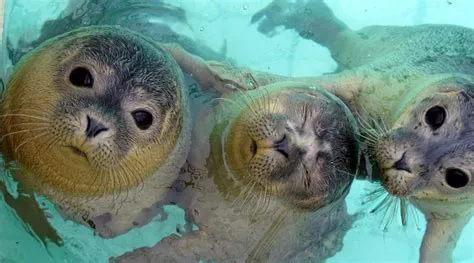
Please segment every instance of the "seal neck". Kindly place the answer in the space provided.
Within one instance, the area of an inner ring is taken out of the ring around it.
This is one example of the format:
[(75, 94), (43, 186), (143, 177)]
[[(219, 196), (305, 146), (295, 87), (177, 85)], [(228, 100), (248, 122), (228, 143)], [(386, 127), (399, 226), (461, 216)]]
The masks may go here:
[(348, 70), (337, 74), (326, 75), (313, 80), (312, 83), (317, 83), (331, 92), (341, 99), (351, 110), (353, 114), (366, 121), (375, 120), (378, 122), (382, 121), (389, 129), (398, 117), (401, 111), (400, 104), (403, 100), (403, 106), (409, 104), (416, 95), (423, 90), (426, 85), (421, 85), (425, 79), (421, 75), (407, 75), (402, 81), (395, 73), (387, 72), (377, 72), (369, 67), (363, 67), (352, 70)]

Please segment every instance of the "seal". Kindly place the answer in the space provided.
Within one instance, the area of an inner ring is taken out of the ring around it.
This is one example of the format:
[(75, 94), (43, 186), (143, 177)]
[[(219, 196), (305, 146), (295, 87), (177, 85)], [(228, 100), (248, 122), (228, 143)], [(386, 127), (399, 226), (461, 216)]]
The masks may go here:
[(45, 42), (20, 60), (8, 82), (1, 106), (1, 147), (5, 158), (18, 166), (13, 175), (25, 189), (45, 196), (54, 203), (65, 217), (93, 228), (103, 237), (112, 237), (125, 232), (141, 223), (139, 219), (142, 209), (163, 198), (183, 165), (190, 145), (191, 121), (187, 86), (184, 85), (182, 72), (172, 57), (157, 43), (143, 36), (120, 27), (108, 26), (90, 26), (60, 35)]
[(280, 83), (248, 91), (234, 92), (227, 97), (219, 99), (219, 103), (203, 107), (193, 131), (193, 142), (188, 160), (188, 166), (174, 187), (168, 198), (184, 208), (189, 221), (200, 229), (165, 238), (152, 248), (141, 248), (111, 260), (115, 262), (191, 262), (202, 260), (263, 262), (287, 261), (296, 259), (320, 261), (332, 256), (341, 249), (343, 236), (351, 226), (353, 218), (347, 214), (345, 199), (358, 167), (357, 158), (358, 145), (355, 118), (340, 100), (325, 90), (308, 86), (293, 86), (293, 82), (285, 86)]
[(340, 73), (306, 80), (325, 86), (342, 99), (361, 120), (362, 136), (366, 138), (369, 153), (376, 168), (377, 178), (389, 194), (399, 198), (401, 203), (402, 221), (406, 222), (407, 200), (415, 205), (427, 218), (427, 227), (420, 251), (420, 262), (450, 262), (453, 250), (463, 228), (474, 213), (474, 184), (472, 179), (474, 168), (474, 132), (473, 119), (474, 94), (473, 65), (474, 49), (471, 44), (474, 40), (474, 31), (469, 28), (451, 25), (390, 26), (370, 26), (357, 31), (352, 30), (342, 21), (338, 19), (323, 1), (291, 1), (274, 1), (252, 17), (252, 23), (259, 22), (258, 31), (271, 36), (278, 25), (296, 30), (303, 38), (310, 39), (328, 48), (333, 58), (338, 64)]
[[(10, 40), (10, 35), (6, 36), (9, 59), (15, 67), (21, 57), (36, 48), (47, 40), (73, 30), (89, 25), (118, 25), (145, 36), (157, 43), (176, 43), (205, 58), (219, 60), (229, 59), (225, 57), (225, 49), (219, 54), (203, 44), (172, 30), (170, 25), (176, 22), (184, 25), (188, 24), (184, 10), (162, 3), (149, 3), (149, 1), (116, 1), (106, 0), (98, 2), (94, 1), (70, 2), (64, 11), (54, 19), (46, 21), (42, 27), (40, 36), (34, 40), (21, 38), (15, 46)], [(34, 196), (34, 193), (30, 192), (21, 185), (18, 185), (17, 192), (21, 194), (15, 199), (15, 194), (9, 193), (5, 187), (1, 188), (9, 206), (19, 215), (28, 226), (44, 243), (48, 240), (60, 245), (62, 242), (55, 229), (49, 225), (44, 213)], [(97, 232), (104, 236), (111, 236), (108, 225), (112, 216), (109, 212), (90, 220), (87, 226), (94, 226)], [(150, 221), (157, 214), (146, 214), (140, 213), (139, 217), (134, 219), (134, 225), (140, 226)], [(197, 85), (185, 75), (185, 82), (192, 92)], [(89, 216), (85, 216), (77, 219), (81, 221), (88, 220)], [(157, 18), (163, 19), (162, 23), (157, 23)], [(83, 214), (87, 215), (87, 210), (81, 210)], [(102, 12), (96, 12), (99, 8)], [(165, 211), (159, 211), (162, 215)], [(1, 91), (3, 93), (3, 82)], [(9, 68), (9, 72), (13, 71)]]

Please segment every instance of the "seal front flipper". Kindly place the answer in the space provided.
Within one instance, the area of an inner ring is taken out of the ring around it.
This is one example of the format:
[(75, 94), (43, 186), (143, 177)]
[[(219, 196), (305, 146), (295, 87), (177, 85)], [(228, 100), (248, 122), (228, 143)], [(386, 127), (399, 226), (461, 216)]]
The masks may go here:
[(230, 64), (223, 62), (211, 61), (207, 61), (196, 55), (190, 53), (178, 44), (174, 43), (170, 44), (162, 44), (163, 48), (171, 54), (183, 71), (189, 74), (198, 82), (202, 89), (213, 89), (223, 94), (235, 92), (235, 91), (250, 90), (272, 83), (291, 79), (292, 78), (263, 72), (254, 71), (249, 68), (241, 67), (236, 67)]
[(448, 263), (452, 262), (452, 254), (455, 247), (464, 227), (470, 221), (470, 216), (462, 216), (450, 219), (442, 219), (431, 216), (427, 220), (428, 222), (426, 231), (424, 235), (422, 244), (420, 248), (420, 263)]
[(283, 26), (288, 29), (295, 29), (303, 38), (310, 39), (326, 47), (333, 41), (339, 33), (349, 29), (346, 24), (337, 18), (329, 7), (321, 0), (292, 1), (282, 0), (274, 0), (274, 1), (253, 15), (251, 21), (251, 25), (259, 21), (258, 28), (259, 32), (271, 37), (276, 34), (276, 27)]

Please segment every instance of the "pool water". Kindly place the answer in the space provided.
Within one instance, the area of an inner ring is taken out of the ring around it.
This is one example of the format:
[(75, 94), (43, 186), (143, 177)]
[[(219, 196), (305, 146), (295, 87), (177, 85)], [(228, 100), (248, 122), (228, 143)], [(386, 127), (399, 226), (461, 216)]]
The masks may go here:
[[(328, 50), (308, 40), (303, 39), (291, 30), (284, 31), (272, 38), (267, 37), (257, 31), (255, 26), (249, 26), (250, 17), (257, 11), (264, 7), (269, 1), (233, 1), (203, 0), (197, 1), (185, 0), (183, 1), (167, 1), (183, 8), (186, 12), (188, 25), (175, 21), (171, 23), (172, 28), (196, 40), (217, 51), (226, 43), (226, 56), (233, 58), (238, 64), (247, 66), (253, 69), (285, 75), (296, 76), (319, 75), (336, 70), (336, 64), (329, 55)], [(30, 234), (30, 230), (5, 202), (4, 198), (0, 196), (0, 262), (107, 262), (109, 257), (116, 256), (139, 247), (154, 245), (159, 239), (176, 232), (184, 225), (184, 211), (171, 205), (165, 207), (167, 219), (162, 221), (159, 216), (147, 225), (112, 239), (102, 239), (85, 227), (63, 219), (48, 201), (38, 197), (48, 214), (50, 221), (65, 242), (61, 248), (53, 244), (44, 245), (38, 238)], [(369, 213), (378, 202), (363, 203), (372, 186), (369, 182), (355, 181), (347, 198), (349, 214), (359, 213), (359, 218), (345, 237), (343, 249), (326, 262), (418, 262), (419, 255), (418, 251), (425, 228), (425, 218), (412, 208), (407, 228), (402, 226), (396, 209), (388, 210), (384, 213)], [(460, 25), (474, 28), (474, 20), (469, 10), (474, 10), (474, 2), (467, 0), (419, 0), (381, 1), (358, 0), (356, 7), (353, 0), (327, 0), (326, 2), (338, 17), (352, 28), (357, 29), (370, 25), (413, 25), (427, 23)], [(68, 4), (67, 0), (3, 0), (4, 21), (0, 62), (2, 66), (0, 71), (3, 81), (11, 69), (6, 50), (7, 44), (17, 47), (39, 38), (41, 25), (48, 19), (57, 17)], [(454, 262), (474, 262), (474, 219), (465, 228), (454, 252)], [(10, 192), (15, 195), (15, 183), (8, 177), (8, 171), (0, 170), (2, 177)], [(384, 219), (383, 214), (389, 214)]]

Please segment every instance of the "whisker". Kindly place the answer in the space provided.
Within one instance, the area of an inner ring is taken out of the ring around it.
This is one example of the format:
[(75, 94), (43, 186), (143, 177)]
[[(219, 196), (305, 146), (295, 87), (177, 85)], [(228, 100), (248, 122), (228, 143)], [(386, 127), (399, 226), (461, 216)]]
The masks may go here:
[(402, 224), (403, 226), (407, 226), (407, 200), (402, 198), (400, 198), (400, 211)]
[(415, 225), (417, 229), (417, 230), (421, 230), (420, 226), (419, 225), (419, 221), (418, 212), (415, 207), (409, 204), (408, 205), (408, 209), (411, 213), (413, 218), (414, 223), (415, 221)]
[(5, 137), (16, 134), (31, 132), (36, 131), (48, 129), (46, 127), (42, 127), (40, 128), (30, 129), (26, 130), (22, 130), (11, 132), (6, 134), (1, 137), (0, 136), (0, 141), (2, 141)]
[(34, 123), (30, 122), (28, 123), (24, 123), (12, 124), (8, 126), (11, 127), (15, 127), (25, 125), (39, 125), (48, 126), (49, 128), (49, 124), (44, 122), (38, 122)]
[(396, 216), (399, 210), (402, 226), (405, 228), (408, 224), (408, 211), (410, 208), (410, 204), (406, 198), (401, 198), (394, 196), (390, 195), (382, 186), (378, 186), (375, 190), (370, 191), (369, 193), (365, 195), (363, 203), (364, 206), (377, 200), (381, 198), (383, 199), (376, 203), (375, 207), (370, 210), (369, 214), (377, 214), (383, 211), (383, 215), (381, 219), (381, 223), (383, 226), (383, 231), (387, 231), (389, 226), (391, 225)]
[[(138, 185), (136, 186), (138, 190), (137, 192), (139, 192), (143, 191), (144, 187), (144, 180), (140, 178), (137, 178)], [(136, 160), (136, 161), (140, 167), (143, 167), (144, 165), (140, 160)]]
[(384, 228), (384, 231), (388, 231), (388, 228), (396, 217), (395, 214), (396, 216), (397, 211), (399, 211), (398, 208), (399, 202), (397, 202), (396, 198), (392, 198), (391, 204), (392, 210), (391, 208), (391, 212), (387, 221)]
[(117, 200), (119, 194), (117, 193), (120, 193), (120, 189), (119, 188), (120, 186), (117, 187), (116, 182), (117, 184), (116, 180), (118, 179), (117, 176), (117, 171), (115, 167), (113, 167), (110, 174), (111, 174), (112, 185), (113, 189), (112, 194), (112, 202), (114, 206)]
[(119, 162), (119, 166), (121, 170), (125, 173), (124, 176), (126, 180), (126, 184), (125, 195), (123, 195), (123, 198), (120, 203), (122, 203), (121, 205), (129, 200), (130, 200), (129, 197), (130, 185), (132, 184), (131, 179), (131, 177), (129, 173), (129, 170), (124, 167), (123, 164), (124, 163)]
[(25, 114), (18, 114), (12, 113), (10, 114), (4, 114), (0, 115), (0, 118), (13, 117), (22, 117), (36, 119), (38, 120), (49, 121), (47, 118), (36, 116)]
[(239, 109), (243, 111), (244, 109), (244, 107), (243, 106), (238, 104), (237, 102), (227, 98), (222, 98), (222, 97), (220, 98), (215, 98), (214, 100), (222, 101), (230, 103), (236, 105), (238, 108), (239, 106)]
[(379, 202), (377, 206), (370, 211), (370, 213), (375, 213), (379, 211), (379, 209), (380, 209), (386, 206), (391, 200), (391, 196), (387, 193), (384, 199), (380, 202)]
[(26, 144), (27, 143), (39, 138), (48, 134), (48, 132), (44, 132), (44, 133), (39, 134), (35, 136), (32, 138), (30, 138), (24, 141), (15, 148), (14, 152), (16, 153), (20, 147)]
[(247, 260), (250, 259), (250, 261), (261, 261), (260, 256), (266, 253), (273, 245), (275, 238), (281, 229), (284, 222), (291, 212), (286, 211), (281, 211), (273, 222), (271, 222), (270, 228), (266, 231), (262, 238), (260, 238), (254, 246), (250, 247), (254, 249), (249, 253)]
[(345, 175), (347, 175), (353, 177), (357, 177), (357, 174), (350, 172), (346, 171), (336, 168), (335, 167), (335, 171), (338, 173), (341, 173)]
[[(25, 111), (29, 111), (31, 112), (38, 113), (43, 116), (47, 116), (50, 115), (51, 111), (41, 110), (29, 108), (19, 108), (21, 109), (16, 109), (11, 111), (11, 113), (21, 113)], [(40, 117), (39, 115), (38, 117)]]

